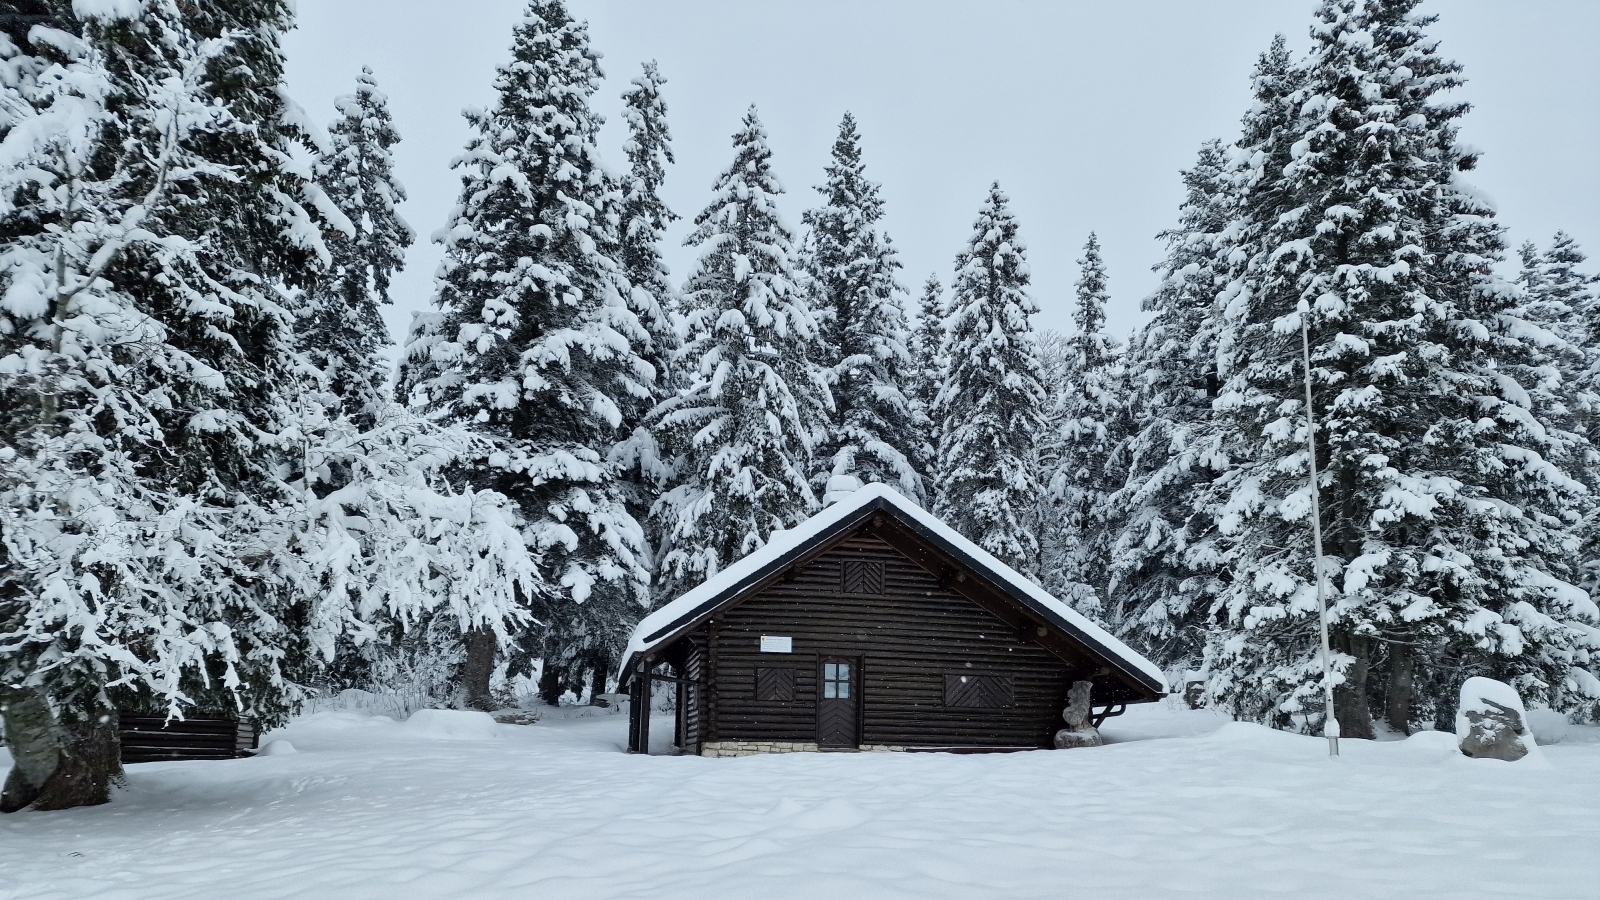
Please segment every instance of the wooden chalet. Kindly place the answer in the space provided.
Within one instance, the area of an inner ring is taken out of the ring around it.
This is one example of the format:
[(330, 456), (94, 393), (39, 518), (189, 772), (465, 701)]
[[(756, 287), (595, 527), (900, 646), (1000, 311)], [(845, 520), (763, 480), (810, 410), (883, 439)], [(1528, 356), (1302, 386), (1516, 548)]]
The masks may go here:
[(648, 752), (652, 692), (664, 686), (677, 694), (674, 742), (682, 753), (716, 756), (795, 750), (1003, 751), (1051, 747), (1073, 682), (1091, 681), (1094, 724), (1134, 703), (1156, 701), (1167, 689), (1159, 668), (896, 492), (874, 484), (856, 491), (652, 614), (637, 626), (622, 663), (621, 682), (631, 695), (629, 750)]

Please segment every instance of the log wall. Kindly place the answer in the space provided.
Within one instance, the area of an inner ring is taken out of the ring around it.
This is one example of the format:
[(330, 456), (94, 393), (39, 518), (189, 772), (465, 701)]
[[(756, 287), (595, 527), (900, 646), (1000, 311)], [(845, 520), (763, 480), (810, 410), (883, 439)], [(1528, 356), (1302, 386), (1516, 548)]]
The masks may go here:
[[(702, 741), (815, 741), (819, 656), (857, 657), (861, 744), (911, 747), (992, 748), (1050, 747), (1071, 678), (1094, 668), (1087, 659), (1071, 663), (1038, 645), (1031, 630), (1007, 623), (877, 537), (864, 533), (853, 535), (749, 599), (727, 609), (683, 639), (694, 647), (689, 672), (706, 687), (691, 691), (684, 717), (684, 751), (694, 753)], [(989, 676), (988, 685), (1009, 685), (1011, 691), (985, 690), (990, 703), (1010, 702), (1009, 707), (946, 706), (948, 676)], [(757, 668), (793, 667), (795, 692), (791, 701), (756, 699)], [(793, 653), (760, 653), (761, 635), (792, 637)]]

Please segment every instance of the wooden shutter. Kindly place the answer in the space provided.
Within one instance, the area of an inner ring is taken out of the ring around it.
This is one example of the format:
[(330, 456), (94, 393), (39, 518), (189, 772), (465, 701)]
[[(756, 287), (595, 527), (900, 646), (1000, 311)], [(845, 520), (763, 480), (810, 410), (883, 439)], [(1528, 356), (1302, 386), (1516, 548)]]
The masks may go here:
[(841, 588), (843, 593), (856, 594), (883, 595), (885, 579), (884, 563), (879, 560), (846, 560), (841, 563)]
[(789, 702), (794, 701), (795, 687), (795, 670), (791, 668), (778, 668), (758, 667), (756, 671), (756, 701)]
[(952, 673), (944, 675), (945, 707), (983, 709), (1007, 709), (1013, 706), (1014, 696), (1013, 679), (1009, 676)]

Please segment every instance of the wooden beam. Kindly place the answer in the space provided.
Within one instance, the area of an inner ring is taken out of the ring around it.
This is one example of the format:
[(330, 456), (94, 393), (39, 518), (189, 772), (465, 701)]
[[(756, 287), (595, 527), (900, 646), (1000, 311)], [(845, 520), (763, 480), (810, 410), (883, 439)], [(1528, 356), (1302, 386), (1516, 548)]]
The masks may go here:
[(634, 678), (629, 682), (629, 694), (630, 702), (628, 728), (627, 747), (629, 753), (640, 753), (638, 734), (641, 711), (640, 682), (647, 680), (641, 675)]
[(643, 669), (641, 676), (638, 680), (640, 684), (640, 704), (641, 712), (640, 716), (639, 735), (640, 752), (649, 755), (649, 736), (653, 678), (650, 671), (653, 666), (653, 661), (647, 657), (642, 663)]
[[(684, 745), (684, 735), (685, 701), (687, 690), (687, 678), (679, 677), (672, 680), (675, 682), (674, 729), (673, 743), (675, 747), (680, 748)], [(683, 668), (676, 668), (680, 675), (685, 674)]]

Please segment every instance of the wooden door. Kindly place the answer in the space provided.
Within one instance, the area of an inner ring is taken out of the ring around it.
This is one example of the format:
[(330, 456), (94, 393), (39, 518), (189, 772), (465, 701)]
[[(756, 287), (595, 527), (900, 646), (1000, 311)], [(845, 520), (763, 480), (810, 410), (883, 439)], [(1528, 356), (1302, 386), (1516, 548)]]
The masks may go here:
[(816, 722), (818, 747), (835, 749), (854, 748), (859, 744), (859, 659), (845, 657), (822, 657), (819, 661)]

